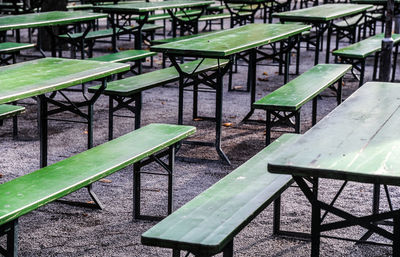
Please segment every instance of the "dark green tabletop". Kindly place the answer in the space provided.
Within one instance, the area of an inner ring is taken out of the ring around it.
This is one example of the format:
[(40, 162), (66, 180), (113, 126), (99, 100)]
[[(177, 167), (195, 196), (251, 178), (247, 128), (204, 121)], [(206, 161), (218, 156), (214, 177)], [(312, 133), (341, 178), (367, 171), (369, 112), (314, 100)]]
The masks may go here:
[(350, 4), (326, 4), (308, 8), (295, 10), (291, 11), (276, 13), (273, 14), (273, 17), (279, 18), (286, 21), (296, 21), (319, 22), (325, 22), (336, 19), (360, 13), (368, 9), (373, 7), (372, 5)]
[(360, 182), (394, 185), (400, 186), (400, 83), (370, 82), (365, 84), (345, 101), (291, 145), (283, 149), (268, 165), (268, 171), (275, 173), (290, 174), (298, 176), (305, 176), (348, 180)]
[(0, 17), (0, 31), (29, 28), (49, 26), (64, 25), (71, 24), (76, 22), (80, 22), (93, 20), (101, 18), (105, 18), (108, 16), (104, 14), (86, 12), (76, 11), (78, 12), (58, 11), (48, 12), (17, 15), (11, 15)]
[(82, 60), (65, 59), (57, 58), (44, 58), (31, 61), (5, 66), (0, 68), (0, 104), (14, 101), (62, 89), (97, 79), (102, 78), (121, 72), (129, 70), (129, 64), (112, 63)]
[(224, 57), (257, 47), (279, 41), (289, 37), (311, 29), (312, 26), (295, 24), (250, 24), (244, 26), (212, 33), (197, 37), (151, 47), (151, 51), (168, 53), (185, 56), (208, 57), (213, 58), (220, 57)]
[(93, 9), (102, 11), (108, 13), (123, 13), (127, 12), (142, 13), (159, 10), (175, 8), (201, 7), (210, 5), (214, 3), (214, 1), (210, 1), (208, 0), (204, 1), (196, 0), (198, 1), (190, 0), (184, 0), (186, 1), (181, 0), (177, 1), (178, 0), (170, 0), (172, 1), (152, 2), (140, 2), (127, 4), (107, 5), (94, 6)]

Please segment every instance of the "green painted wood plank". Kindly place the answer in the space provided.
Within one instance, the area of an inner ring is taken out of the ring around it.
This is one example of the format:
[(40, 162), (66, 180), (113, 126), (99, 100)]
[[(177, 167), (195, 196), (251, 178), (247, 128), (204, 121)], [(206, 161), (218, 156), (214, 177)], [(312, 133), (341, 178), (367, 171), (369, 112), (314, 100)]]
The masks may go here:
[[(384, 38), (384, 34), (382, 33), (383, 34), (378, 34), (356, 43), (337, 50), (333, 51), (333, 55), (352, 58), (363, 59), (372, 54), (376, 52), (381, 50), (382, 39)], [(394, 40), (394, 45), (400, 43), (400, 34), (392, 34), (393, 42)]]
[[(131, 96), (136, 93), (162, 85), (169, 83), (174, 82), (179, 80), (179, 74), (175, 67), (170, 67), (168, 68), (162, 69), (147, 73), (115, 81), (108, 83), (107, 88), (102, 92), (107, 95)], [(198, 66), (201, 60), (198, 60), (187, 63), (181, 64), (180, 66), (184, 72), (191, 74), (196, 69), (195, 75), (196, 74), (218, 68), (218, 60), (212, 59), (206, 59)], [(98, 90), (99, 86), (89, 87), (89, 92), (94, 92)], [(219, 63), (221, 66), (225, 66), (228, 62), (228, 60), (220, 60)]]
[(109, 13), (127, 13), (131, 12), (138, 13), (143, 13), (152, 11), (168, 9), (177, 8), (185, 8), (198, 7), (207, 6), (214, 3), (214, 1), (202, 0), (196, 0), (198, 1), (190, 0), (184, 0), (186, 1), (178, 0), (170, 0), (172, 1), (152, 2), (142, 2), (127, 4), (108, 5), (94, 6), (94, 10), (97, 10)]
[(141, 242), (145, 245), (187, 250), (195, 254), (213, 255), (221, 251), (226, 244), (243, 228), (291, 184), (291, 176), (271, 174), (266, 171), (266, 166), (269, 160), (284, 146), (296, 140), (300, 135), (288, 134), (282, 136), (263, 150), (208, 189), (180, 208), (142, 235)]
[(111, 174), (123, 168), (149, 156), (195, 133), (195, 127), (163, 124), (151, 124), (113, 140), (49, 166), (10, 181), (0, 185), (0, 195), (5, 196), (0, 199), (0, 225), (15, 219), (47, 203), (64, 196)]
[(399, 146), (400, 130), (400, 84), (396, 83), (374, 82), (368, 82), (355, 92), (345, 101), (304, 134), (298, 141), (283, 149), (274, 159), (269, 162), (268, 170), (272, 172), (305, 176), (328, 178), (378, 184), (400, 185), (400, 150)]
[(8, 42), (3, 42), (5, 43), (0, 43), (0, 54), (3, 54), (17, 52), (19, 51), (28, 49), (33, 48), (37, 45), (36, 44), (30, 43), (26, 43)]
[(25, 107), (13, 105), (3, 104), (1, 105), (0, 106), (0, 120), (8, 118), (19, 114), (25, 111)]
[(351, 65), (341, 64), (318, 64), (283, 86), (262, 98), (254, 103), (252, 106), (258, 109), (287, 111), (296, 111), (302, 107), (306, 103), (314, 98), (328, 87), (334, 83), (353, 67)]
[(335, 22), (332, 24), (336, 27), (345, 28), (351, 26), (364, 24), (365, 19), (359, 19), (363, 16), (362, 14), (358, 14), (358, 15), (353, 16), (337, 22)]
[(157, 53), (148, 51), (149, 50), (125, 50), (127, 51), (123, 51), (115, 53), (105, 55), (87, 59), (90, 60), (105, 62), (123, 62), (121, 63), (145, 59), (145, 58), (157, 55)]
[(28, 14), (16, 15), (11, 15), (0, 17), (0, 31), (18, 29), (39, 27), (48, 26), (63, 25), (70, 24), (75, 22), (88, 21), (107, 17), (107, 15), (98, 13), (93, 13), (78, 11), (74, 12), (62, 11), (54, 11), (52, 12), (45, 12)]
[[(351, 3), (362, 4), (366, 4), (381, 5), (385, 5), (387, 4), (387, 0), (351, 0)], [(400, 3), (400, 0), (394, 0), (395, 3)]]
[(282, 20), (303, 21), (314, 22), (324, 22), (360, 13), (374, 6), (370, 5), (350, 4), (325, 4), (318, 6), (290, 11), (277, 13), (273, 13), (273, 17), (278, 18)]
[[(170, 13), (160, 13), (162, 14), (149, 15), (147, 22), (159, 20), (168, 19), (172, 17), (168, 14)], [(175, 13), (176, 18), (177, 17), (181, 17), (189, 15), (196, 15), (202, 12), (199, 10), (187, 10), (185, 11), (179, 11)], [(145, 16), (139, 16), (131, 18), (134, 20), (144, 20)]]
[(311, 26), (306, 25), (288, 24), (251, 24), (243, 26), (212, 33), (199, 37), (182, 40), (175, 42), (154, 46), (151, 47), (151, 51), (168, 53), (186, 56), (197, 56), (213, 58), (220, 57), (224, 57), (260, 46), (279, 41), (311, 29)]
[(0, 104), (14, 101), (54, 91), (102, 78), (121, 72), (128, 71), (130, 67), (129, 64), (112, 63), (92, 61), (55, 58), (44, 58), (35, 60), (6, 66), (0, 67)]

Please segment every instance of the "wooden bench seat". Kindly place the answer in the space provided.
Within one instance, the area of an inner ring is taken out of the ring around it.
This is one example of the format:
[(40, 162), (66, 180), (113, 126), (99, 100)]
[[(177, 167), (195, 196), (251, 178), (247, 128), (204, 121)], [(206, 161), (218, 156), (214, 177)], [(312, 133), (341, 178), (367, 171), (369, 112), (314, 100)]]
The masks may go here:
[[(365, 67), (366, 58), (374, 54), (375, 54), (375, 61), (373, 75), (373, 80), (376, 79), (378, 59), (381, 48), (382, 40), (384, 36), (383, 34), (378, 34), (361, 41), (343, 48), (336, 50), (334, 50), (332, 54), (337, 57), (340, 57), (340, 61), (343, 63), (348, 63), (353, 65), (353, 69), (360, 71), (359, 82), (359, 87), (364, 83), (364, 79)], [(392, 37), (394, 42), (393, 43), (395, 47), (395, 52), (394, 56), (393, 69), (392, 80), (394, 80), (395, 76), (397, 56), (398, 50), (398, 46), (400, 42), (400, 34), (393, 34)]]
[(18, 134), (18, 124), (17, 115), (21, 114), (21, 113), (25, 112), (25, 107), (13, 105), (6, 104), (2, 104), (1, 106), (0, 104), (0, 126), (4, 125), (3, 124), (3, 120), (9, 118), (13, 117), (13, 136), (14, 140), (17, 136)]
[(266, 168), (267, 163), (284, 147), (298, 139), (300, 135), (285, 134), (270, 145), (205, 191), (141, 235), (141, 241), (143, 245), (153, 246), (173, 249), (173, 256), (180, 256), (180, 251), (187, 251), (196, 256), (211, 256), (223, 252), (225, 256), (233, 256), (233, 240), (236, 235), (285, 190), (292, 184), (292, 176), (269, 173)]
[[(286, 84), (269, 94), (254, 103), (253, 106), (256, 109), (261, 109), (266, 110), (266, 146), (271, 142), (271, 127), (283, 123), (291, 127), (294, 127), (296, 133), (300, 133), (300, 110), (303, 105), (313, 99), (312, 121), (312, 125), (316, 124), (317, 106), (317, 96), (327, 88), (338, 82), (338, 86), (335, 90), (337, 93), (337, 104), (341, 104), (342, 78), (351, 68), (351, 65), (339, 64), (318, 64), (312, 68)], [(295, 120), (293, 124), (290, 118), (294, 116)], [(279, 112), (284, 112), (283, 114)]]
[(7, 235), (8, 243), (7, 256), (17, 256), (18, 224), (18, 218), (46, 204), (56, 200), (82, 188), (90, 186), (91, 184), (128, 166), (134, 164), (134, 218), (148, 218), (140, 214), (140, 167), (149, 163), (154, 159), (158, 160), (163, 156), (169, 156), (168, 163), (162, 164), (167, 167), (168, 179), (168, 213), (172, 213), (172, 181), (174, 154), (175, 145), (196, 131), (193, 126), (185, 126), (162, 124), (151, 124), (149, 125), (86, 151), (0, 185), (0, 194), (4, 196), (0, 204), (0, 235)]
[[(118, 53), (113, 53), (101, 56), (91, 58), (88, 60), (92, 60), (106, 62), (110, 62), (114, 63), (118, 62), (122, 63), (129, 62), (135, 62), (135, 64), (131, 66), (131, 71), (136, 74), (141, 74), (142, 72), (142, 67), (141, 62), (147, 58), (147, 57), (151, 57), (157, 55), (157, 53), (148, 51), (149, 50), (125, 50), (127, 51), (116, 52)], [(137, 69), (137, 71), (134, 70)]]
[[(170, 67), (168, 68), (162, 69), (123, 79), (114, 81), (108, 83), (106, 89), (102, 92), (109, 97), (109, 140), (113, 139), (113, 117), (118, 115), (113, 114), (117, 111), (123, 109), (129, 110), (134, 114), (135, 122), (135, 128), (140, 128), (142, 100), (142, 91), (150, 89), (159, 86), (178, 81), (179, 79), (179, 74), (175, 67)], [(205, 59), (199, 67), (200, 60), (193, 61), (188, 63), (181, 64), (180, 66), (184, 72), (197, 74), (218, 68), (218, 60), (214, 59)], [(99, 86), (96, 86), (88, 88), (89, 92), (94, 93), (101, 87)], [(224, 61), (220, 61), (220, 65), (223, 66), (228, 64), (228, 60)], [(118, 104), (114, 107), (114, 100)]]
[[(170, 13), (159, 13), (161, 14), (157, 14), (149, 15), (147, 21), (148, 22), (150, 22), (160, 20), (166, 20), (171, 18), (172, 17), (168, 14)], [(183, 17), (189, 15), (189, 16), (194, 15), (201, 13), (201, 11), (199, 10), (189, 10), (185, 11), (179, 11), (175, 13), (175, 16), (178, 17)], [(136, 16), (131, 18), (134, 20), (140, 21), (145, 19), (145, 16)]]
[(205, 35), (209, 34), (211, 32), (204, 32), (202, 33), (194, 34), (181, 36), (177, 37), (167, 38), (155, 40), (152, 40), (151, 43), (153, 45), (157, 45), (167, 43), (176, 42), (182, 40), (199, 37)]
[[(3, 64), (9, 64), (8, 61), (13, 60), (13, 63), (16, 63), (16, 57), (18, 53), (22, 50), (30, 49), (36, 47), (36, 44), (28, 43), (7, 42), (2, 42), (4, 43), (0, 43), (0, 65)], [(4, 55), (11, 55), (8, 57), (1, 57)]]

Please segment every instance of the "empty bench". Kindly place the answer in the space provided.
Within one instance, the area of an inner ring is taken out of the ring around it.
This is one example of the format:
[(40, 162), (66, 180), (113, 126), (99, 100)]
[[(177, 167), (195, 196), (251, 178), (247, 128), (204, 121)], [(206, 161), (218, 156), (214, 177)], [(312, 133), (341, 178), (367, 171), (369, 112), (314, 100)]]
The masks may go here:
[[(141, 236), (141, 243), (146, 245), (173, 249), (173, 256), (180, 256), (180, 251), (187, 251), (196, 256), (211, 256), (223, 252), (223, 256), (233, 256), (233, 241), (235, 236), (286, 189), (293, 183), (291, 176), (271, 173), (267, 172), (267, 164), (281, 148), (286, 146), (298, 139), (299, 135), (287, 134), (282, 136), (270, 145), (205, 191), (164, 219)], [(275, 215), (274, 219), (280, 218)]]
[[(88, 60), (92, 60), (106, 62), (118, 63), (135, 62), (135, 63), (136, 64), (131, 66), (131, 71), (137, 74), (141, 74), (142, 70), (141, 62), (147, 58), (147, 57), (151, 57), (157, 55), (157, 53), (148, 51), (149, 50), (125, 50), (127, 51), (123, 51), (109, 54), (101, 56), (91, 58)], [(137, 69), (137, 72), (134, 71), (134, 69)]]
[[(335, 90), (337, 94), (337, 104), (341, 104), (342, 82), (342, 77), (351, 69), (352, 65), (338, 64), (318, 64), (312, 68), (278, 89), (267, 95), (254, 103), (253, 106), (256, 109), (261, 109), (266, 110), (266, 146), (271, 142), (271, 127), (275, 125), (283, 123), (291, 127), (294, 127), (296, 133), (300, 133), (300, 111), (302, 106), (309, 101), (313, 99), (312, 116), (312, 125), (316, 125), (317, 109), (317, 96), (324, 90), (329, 87)], [(337, 89), (332, 87), (335, 82), (338, 82)], [(294, 116), (295, 120), (294, 123), (289, 119)]]
[[(18, 218), (46, 204), (58, 199), (84, 187), (88, 187), (93, 183), (105, 177), (130, 165), (134, 164), (134, 209), (133, 214), (134, 218), (157, 219), (161, 218), (145, 216), (140, 214), (140, 168), (154, 161), (161, 164), (168, 174), (168, 213), (172, 212), (173, 208), (172, 195), (172, 182), (174, 155), (174, 151), (176, 144), (195, 132), (195, 127), (187, 126), (160, 124), (151, 124), (106, 143), (56, 163), (0, 185), (0, 195), (4, 196), (0, 204), (0, 235), (7, 235), (7, 249), (0, 248), (0, 253), (9, 256), (17, 256), (18, 242)], [(159, 158), (168, 156), (167, 164)]]
[(13, 137), (16, 138), (18, 131), (17, 120), (16, 116), (24, 112), (25, 111), (25, 107), (18, 106), (14, 105), (13, 105), (4, 104), (0, 105), (0, 126), (4, 125), (3, 124), (3, 120), (9, 118), (13, 117)]
[(35, 44), (27, 43), (7, 42), (2, 42), (4, 43), (0, 43), (0, 65), (4, 64), (8, 65), (10, 60), (12, 60), (14, 64), (15, 62), (16, 64), (16, 57), (18, 53), (22, 50), (30, 49), (35, 47), (36, 45)]
[[(122, 109), (129, 110), (134, 114), (135, 122), (135, 129), (140, 128), (142, 101), (142, 92), (155, 87), (178, 81), (179, 79), (179, 74), (175, 67), (171, 67), (162, 69), (123, 79), (114, 81), (108, 83), (106, 89), (102, 92), (109, 97), (109, 140), (113, 139), (113, 116), (120, 116), (113, 114)], [(218, 60), (214, 59), (205, 59), (204, 61), (198, 60), (182, 64), (180, 66), (183, 71), (190, 74), (199, 74), (204, 72), (213, 70), (218, 68)], [(89, 92), (94, 93), (101, 87), (99, 86), (95, 86), (88, 89)], [(220, 67), (222, 67), (228, 64), (228, 60), (223, 61), (219, 60)], [(118, 104), (114, 107), (114, 100)], [(197, 99), (194, 103), (197, 103)]]
[[(376, 80), (378, 62), (381, 49), (382, 40), (384, 36), (383, 34), (378, 34), (361, 41), (343, 48), (333, 51), (333, 55), (336, 57), (340, 57), (340, 62), (345, 63), (352, 64), (354, 69), (360, 72), (359, 81), (359, 86), (363, 85), (364, 81), (365, 68), (366, 58), (374, 54), (375, 54), (374, 68), (373, 73), (373, 80)], [(394, 42), (395, 50), (393, 66), (392, 75), (392, 81), (394, 80), (395, 76), (397, 56), (398, 50), (398, 46), (400, 42), (400, 34), (393, 34), (392, 37)]]

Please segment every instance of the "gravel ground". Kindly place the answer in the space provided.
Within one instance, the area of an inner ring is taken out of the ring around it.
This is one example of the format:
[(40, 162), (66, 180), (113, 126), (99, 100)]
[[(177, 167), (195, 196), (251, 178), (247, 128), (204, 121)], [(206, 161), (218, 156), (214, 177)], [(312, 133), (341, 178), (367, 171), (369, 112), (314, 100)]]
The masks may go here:
[[(170, 250), (143, 246), (140, 242), (140, 235), (157, 223), (153, 222), (132, 220), (132, 175), (131, 168), (127, 168), (110, 176), (105, 181), (94, 183), (94, 190), (106, 206), (104, 210), (93, 210), (70, 206), (55, 202), (42, 207), (20, 218), (19, 249), (20, 256), (170, 256)], [(176, 208), (181, 206), (215, 183), (261, 150), (264, 146), (265, 130), (262, 124), (244, 124), (240, 122), (249, 110), (249, 92), (228, 92), (226, 83), (224, 93), (223, 121), (233, 125), (223, 128), (223, 148), (233, 163), (230, 167), (221, 162), (213, 148), (184, 145), (177, 154), (174, 191)], [(19, 138), (13, 141), (11, 131), (12, 125), (11, 120), (6, 120), (0, 128), (0, 147), (1, 151), (0, 172), (0, 184), (38, 169), (39, 165), (39, 146), (37, 126), (36, 105), (32, 99), (23, 100), (28, 111), (19, 118)], [(235, 238), (235, 256), (309, 256), (311, 242), (272, 236), (272, 206), (269, 206)], [(86, 129), (84, 125), (58, 122), (49, 122), (49, 164), (86, 150)], [(177, 120), (177, 112), (178, 94), (177, 85), (173, 84), (143, 92), (142, 125), (157, 122), (176, 124)], [(306, 232), (310, 231), (310, 205), (297, 187), (291, 187), (283, 194), (282, 219), (282, 228)], [(391, 256), (391, 247), (356, 245), (350, 242), (322, 238), (321, 256)], [(166, 213), (166, 179), (148, 175), (143, 177), (143, 213), (161, 215)], [(372, 185), (349, 183), (341, 197), (337, 200), (337, 205), (357, 214), (369, 213), (371, 209)], [(270, 60), (266, 60), (263, 66), (258, 66), (257, 97), (261, 97), (283, 85), (283, 77), (277, 74), (277, 68)], [(107, 141), (107, 117), (108, 99), (102, 96), (95, 104), (94, 140), (95, 146)], [(212, 140), (214, 136), (214, 123), (210, 121), (194, 121), (191, 117), (191, 92), (186, 92), (184, 117), (185, 123), (196, 126), (198, 131), (193, 138), (201, 140)], [(332, 92), (326, 90), (319, 101), (318, 118), (319, 120), (335, 108), (335, 98)], [(320, 185), (321, 199), (328, 200), (332, 198), (342, 183), (333, 180), (322, 180)], [(200, 115), (213, 116), (215, 94), (204, 93), (200, 95)], [(115, 118), (115, 137), (133, 130), (133, 119)], [(358, 238), (366, 231), (357, 227), (341, 230), (329, 234), (333, 236)], [(302, 107), (302, 132), (307, 131), (311, 125), (311, 102)], [(301, 73), (313, 66), (313, 51), (301, 50)], [(356, 90), (358, 83), (349, 73), (344, 80), (344, 99)], [(239, 66), (238, 73), (234, 74), (234, 86), (244, 87), (247, 77), (247, 67)], [(65, 198), (71, 200), (90, 201), (86, 190), (80, 190)], [(399, 205), (399, 189), (390, 188), (395, 207)], [(96, 44), (95, 55), (102, 55), (109, 46), (105, 44)], [(366, 81), (370, 80), (372, 75), (372, 59), (367, 64)], [(156, 56), (154, 68), (145, 68), (145, 72), (160, 68), (160, 56)], [(272, 134), (274, 139), (284, 132), (290, 132), (290, 129), (280, 128)], [(257, 111), (252, 118), (264, 120), (265, 113)], [(130, 49), (132, 42), (121, 41), (119, 46)], [(73, 99), (82, 99), (81, 93), (69, 93)], [(382, 209), (387, 208), (386, 199), (382, 194)], [(155, 166), (149, 165), (146, 170), (159, 169)], [(59, 117), (74, 117), (69, 114), (64, 114)], [(381, 238), (374, 238), (380, 242), (386, 242)], [(329, 221), (337, 218), (328, 216)], [(291, 67), (292, 73), (295, 67), (293, 63)], [(321, 56), (321, 63), (324, 56), (324, 52)]]

